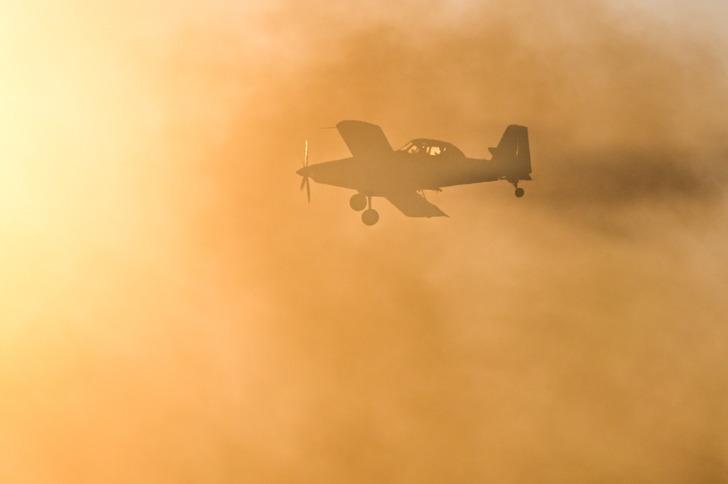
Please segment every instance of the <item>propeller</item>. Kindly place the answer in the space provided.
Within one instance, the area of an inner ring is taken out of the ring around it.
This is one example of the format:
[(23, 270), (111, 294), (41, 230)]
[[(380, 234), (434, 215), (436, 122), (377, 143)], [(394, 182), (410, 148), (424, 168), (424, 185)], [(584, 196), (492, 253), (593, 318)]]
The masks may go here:
[(310, 204), (311, 199), (310, 184), (308, 173), (309, 160), (308, 139), (305, 142), (305, 150), (304, 154), (303, 167), (300, 171), (302, 178), (300, 190), (306, 189), (307, 199)]

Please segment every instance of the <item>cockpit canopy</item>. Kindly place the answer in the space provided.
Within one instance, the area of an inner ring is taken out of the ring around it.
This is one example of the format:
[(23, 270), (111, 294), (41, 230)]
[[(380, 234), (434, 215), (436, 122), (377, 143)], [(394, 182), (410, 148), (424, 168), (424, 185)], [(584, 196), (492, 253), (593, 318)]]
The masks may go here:
[(463, 157), (464, 155), (459, 149), (450, 143), (429, 139), (416, 139), (409, 142), (401, 148), (398, 151), (413, 155), (428, 155), (434, 157), (446, 156), (450, 157), (454, 156), (459, 157)]

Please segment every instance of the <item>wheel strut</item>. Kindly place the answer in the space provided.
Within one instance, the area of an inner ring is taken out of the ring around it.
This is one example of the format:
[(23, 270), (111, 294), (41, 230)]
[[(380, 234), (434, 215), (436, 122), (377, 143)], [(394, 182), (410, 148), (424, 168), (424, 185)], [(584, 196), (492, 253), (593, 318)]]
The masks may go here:
[(514, 193), (517, 198), (522, 198), (525, 194), (525, 190), (522, 188), (518, 186), (518, 180), (511, 182), (515, 188), (515, 189)]

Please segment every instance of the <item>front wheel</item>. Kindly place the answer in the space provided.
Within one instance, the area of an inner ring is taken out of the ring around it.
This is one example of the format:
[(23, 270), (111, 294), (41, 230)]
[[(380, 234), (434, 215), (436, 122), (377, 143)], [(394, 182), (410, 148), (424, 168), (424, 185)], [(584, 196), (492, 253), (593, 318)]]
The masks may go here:
[(358, 211), (364, 210), (367, 205), (367, 200), (364, 195), (360, 193), (355, 193), (350, 199), (350, 206), (353, 210)]
[(519, 187), (515, 189), (515, 196), (519, 198), (523, 197), (525, 195), (525, 191), (523, 188)]
[(362, 214), (362, 220), (365, 225), (371, 226), (377, 223), (379, 219), (379, 215), (377, 211), (373, 209), (366, 209)]

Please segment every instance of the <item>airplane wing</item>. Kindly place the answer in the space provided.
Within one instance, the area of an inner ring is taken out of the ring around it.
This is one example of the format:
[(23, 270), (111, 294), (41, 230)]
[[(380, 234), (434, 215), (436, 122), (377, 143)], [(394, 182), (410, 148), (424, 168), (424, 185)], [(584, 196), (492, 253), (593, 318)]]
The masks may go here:
[(443, 211), (433, 204), (429, 202), (422, 196), (415, 192), (401, 192), (403, 193), (390, 194), (385, 197), (388, 200), (396, 207), (407, 216), (412, 217), (431, 217), (448, 216)]
[(379, 126), (365, 122), (348, 120), (339, 122), (336, 127), (350, 150), (354, 158), (374, 158), (388, 154), (392, 152), (391, 146), (382, 130)]

